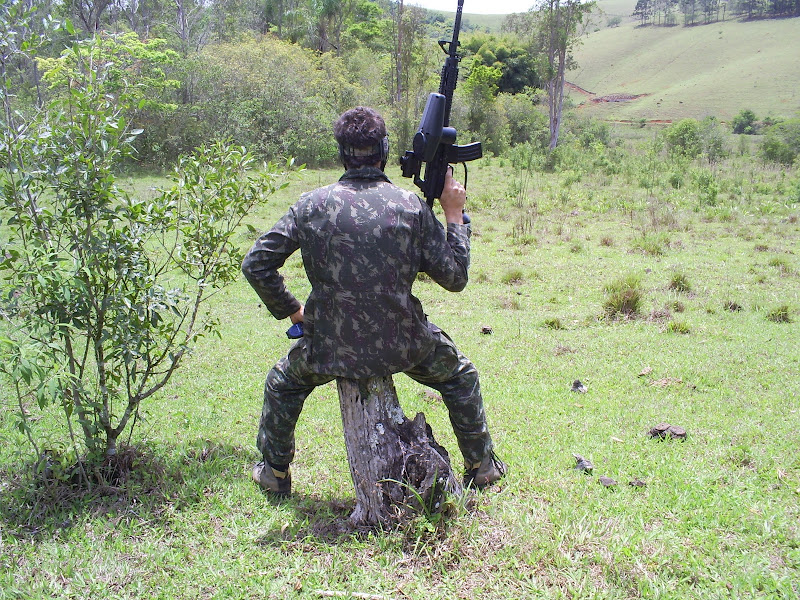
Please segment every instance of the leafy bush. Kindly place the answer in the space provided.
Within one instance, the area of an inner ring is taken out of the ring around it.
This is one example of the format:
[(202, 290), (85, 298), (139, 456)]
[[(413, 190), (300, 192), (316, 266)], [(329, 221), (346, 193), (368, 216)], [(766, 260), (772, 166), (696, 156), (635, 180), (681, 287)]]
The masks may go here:
[(719, 186), (712, 171), (705, 169), (697, 169), (692, 172), (692, 177), (699, 193), (701, 204), (712, 206), (716, 205), (717, 199), (719, 192)]
[(619, 315), (630, 317), (635, 315), (639, 312), (643, 296), (640, 276), (633, 274), (629, 274), (603, 286), (606, 296), (603, 306), (606, 315), (612, 317)]
[(790, 184), (789, 193), (789, 201), (793, 203), (800, 203), (800, 177), (798, 177)]
[(526, 92), (521, 94), (513, 94), (503, 93), (499, 94), (496, 101), (497, 109), (503, 114), (508, 127), (509, 142), (512, 146), (529, 143), (539, 151), (544, 151), (549, 143), (549, 126), (546, 115), (536, 106), (537, 98), (535, 94)]
[(734, 134), (739, 134), (752, 135), (757, 133), (756, 124), (755, 126), (756, 116), (752, 110), (746, 109), (740, 112), (732, 121), (732, 130)]
[(684, 183), (684, 173), (681, 171), (674, 171), (669, 174), (668, 180), (671, 187), (675, 189), (679, 189), (683, 187)]
[(700, 139), (703, 154), (710, 163), (715, 163), (729, 154), (726, 144), (725, 137), (719, 122), (715, 117), (706, 117), (700, 124)]
[(219, 44), (205, 50), (198, 56), (195, 68), (197, 102), (193, 106), (195, 116), (200, 123), (203, 139), (229, 139), (250, 149), (260, 157), (270, 160), (294, 157), (301, 162), (316, 165), (334, 163), (338, 156), (330, 125), (341, 112), (356, 103), (356, 88), (349, 82), (342, 61), (328, 53), (318, 55), (309, 50), (268, 37), (257, 41), (253, 40), (230, 44)]
[(682, 120), (666, 129), (665, 134), (668, 149), (671, 154), (690, 158), (694, 158), (700, 154), (702, 148), (701, 145), (700, 124), (697, 120), (688, 118)]
[[(121, 160), (132, 153), (137, 132), (126, 121), (128, 95), (108, 95), (105, 83), (114, 70), (113, 61), (95, 61), (99, 39), (74, 44), (49, 69), (70, 69), (70, 91), (16, 131), (0, 119), (1, 162), (0, 217), (9, 225), (0, 250), (0, 270), (3, 276), (0, 296), (11, 300), (5, 308), (10, 323), (3, 344), (3, 372), (25, 385), (16, 388), (21, 413), (25, 412), (23, 398), (34, 397), (39, 407), (60, 406), (64, 412), (64, 429), (76, 453), (73, 425), (79, 425), (90, 460), (115, 455), (119, 436), (137, 419), (141, 403), (164, 386), (199, 337), (218, 331), (216, 322), (200, 309), (213, 291), (234, 281), (240, 274), (241, 253), (232, 239), (239, 224), (252, 208), (276, 190), (277, 168), (254, 173), (254, 157), (241, 149), (218, 144), (199, 149), (197, 155), (183, 160), (174, 176), (174, 187), (152, 200), (135, 199), (117, 187), (114, 173)], [(35, 440), (24, 414), (20, 416), (30, 440)]]
[(763, 158), (770, 161), (788, 165), (792, 165), (800, 154), (800, 119), (791, 119), (771, 126), (766, 130), (764, 138), (760, 146), (760, 152)]
[(608, 147), (611, 143), (611, 133), (610, 126), (606, 122), (594, 119), (581, 119), (569, 124), (572, 134), (576, 136), (583, 148), (591, 148), (595, 143), (599, 143)]

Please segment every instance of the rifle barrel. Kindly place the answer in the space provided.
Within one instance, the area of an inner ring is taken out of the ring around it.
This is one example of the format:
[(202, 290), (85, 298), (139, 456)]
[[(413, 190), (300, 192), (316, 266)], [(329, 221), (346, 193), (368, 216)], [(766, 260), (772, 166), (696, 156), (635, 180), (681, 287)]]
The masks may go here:
[(464, 0), (458, 0), (457, 8), (453, 31), (452, 39), (447, 50), (445, 47), (447, 41), (441, 41), (440, 46), (448, 55), (443, 66), (441, 74), (439, 93), (445, 96), (446, 100), (445, 105), (444, 122), (444, 126), (449, 126), (453, 95), (457, 84), (458, 72), (458, 67), (461, 57), (458, 53), (459, 37)]

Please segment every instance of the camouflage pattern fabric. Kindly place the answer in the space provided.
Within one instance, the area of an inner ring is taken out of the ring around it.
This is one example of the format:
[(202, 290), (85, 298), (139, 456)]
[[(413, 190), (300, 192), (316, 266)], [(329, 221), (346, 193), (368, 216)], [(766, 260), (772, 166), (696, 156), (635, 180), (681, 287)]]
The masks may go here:
[[(433, 324), (429, 324), (429, 329), (436, 338), (435, 347), (423, 361), (405, 372), (409, 377), (440, 392), (448, 410), (451, 423), (466, 464), (470, 465), (481, 461), (494, 448), (486, 422), (477, 370), (471, 362), (459, 352), (449, 336)], [(287, 356), (278, 362), (268, 375), (265, 384), (263, 409), (257, 439), (257, 445), (265, 461), (273, 465), (284, 465), (293, 462), (295, 450), (295, 427), (305, 400), (315, 387), (330, 382), (334, 377), (313, 372), (306, 359), (305, 338), (294, 344)]]
[(382, 376), (406, 370), (428, 355), (435, 343), (420, 302), (410, 291), (418, 272), (423, 271), (448, 291), (462, 291), (468, 279), (470, 229), (467, 225), (449, 224), (446, 232), (429, 207), (413, 193), (392, 185), (380, 169), (368, 167), (347, 171), (338, 183), (306, 193), (269, 232), (260, 237), (244, 259), (242, 271), (273, 316), (280, 320), (299, 310), (300, 304), (287, 288), (278, 270), (289, 256), (299, 248), (312, 291), (305, 305), (304, 325), (307, 359), (313, 372), (353, 378)]
[(340, 376), (351, 378), (377, 377), (402, 372), (442, 393), (462, 451), (467, 461), (479, 462), (491, 448), (475, 366), (460, 354), (448, 337), (429, 322), (418, 299), (410, 292), (418, 272), (424, 272), (448, 291), (462, 291), (468, 280), (470, 226), (448, 223), (446, 231), (427, 204), (412, 192), (393, 186), (381, 169), (369, 167), (347, 171), (337, 183), (306, 193), (271, 230), (259, 238), (241, 265), (244, 275), (273, 316), (280, 320), (298, 311), (301, 305), (287, 288), (279, 270), (291, 254), (300, 249), (312, 290), (304, 309), (304, 335), (267, 376), (258, 444), (266, 460), (275, 466), (290, 463), (294, 452), (294, 429), (305, 399), (314, 387)]

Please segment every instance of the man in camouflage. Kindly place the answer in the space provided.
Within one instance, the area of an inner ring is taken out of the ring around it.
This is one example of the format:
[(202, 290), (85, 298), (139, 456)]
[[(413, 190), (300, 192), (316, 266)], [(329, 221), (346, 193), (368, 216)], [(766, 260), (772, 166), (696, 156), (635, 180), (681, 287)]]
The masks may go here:
[[(267, 375), (257, 445), (265, 460), (254, 467), (253, 477), (268, 493), (288, 495), (291, 485), (289, 466), (294, 457), (294, 430), (305, 400), (314, 388), (338, 377), (369, 378), (401, 372), (441, 393), (466, 464), (465, 485), (482, 488), (504, 476), (505, 466), (495, 455), (487, 426), (476, 368), (456, 347), (447, 334), (428, 321), (420, 303), (410, 292), (418, 272), (424, 272), (448, 291), (460, 291), (467, 285), (470, 256), (470, 227), (462, 222), (466, 192), (448, 172), (440, 201), (447, 223), (446, 232), (428, 205), (413, 193), (393, 185), (383, 172), (389, 151), (384, 120), (373, 109), (358, 107), (344, 113), (333, 126), (346, 172), (337, 183), (303, 194), (270, 231), (259, 238), (242, 263), (243, 274), (274, 317), (303, 324), (303, 335)], [(312, 290), (304, 306), (288, 291), (278, 270), (299, 247)]]

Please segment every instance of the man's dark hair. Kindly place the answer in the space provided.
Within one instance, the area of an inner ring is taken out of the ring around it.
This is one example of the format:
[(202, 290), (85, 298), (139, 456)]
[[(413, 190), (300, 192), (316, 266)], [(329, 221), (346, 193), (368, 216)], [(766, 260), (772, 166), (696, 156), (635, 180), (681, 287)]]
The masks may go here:
[[(359, 106), (344, 112), (334, 124), (334, 135), (340, 149), (340, 156), (346, 168), (356, 168), (368, 165), (372, 165), (377, 162), (386, 163), (386, 141), (387, 132), (385, 122), (379, 113), (368, 107)], [(368, 150), (374, 150), (368, 154), (364, 152)]]

